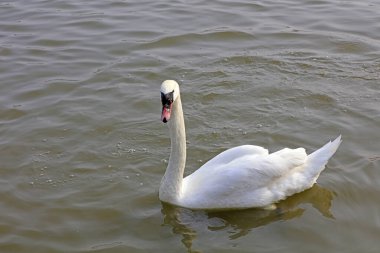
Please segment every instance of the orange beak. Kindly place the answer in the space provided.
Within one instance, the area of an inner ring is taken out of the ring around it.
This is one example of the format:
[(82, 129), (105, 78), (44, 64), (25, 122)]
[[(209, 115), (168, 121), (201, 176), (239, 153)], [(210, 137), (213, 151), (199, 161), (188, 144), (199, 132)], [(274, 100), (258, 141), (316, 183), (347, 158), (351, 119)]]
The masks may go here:
[(167, 123), (169, 120), (171, 115), (172, 105), (171, 103), (169, 107), (165, 106), (163, 106), (162, 111), (161, 118), (162, 122)]

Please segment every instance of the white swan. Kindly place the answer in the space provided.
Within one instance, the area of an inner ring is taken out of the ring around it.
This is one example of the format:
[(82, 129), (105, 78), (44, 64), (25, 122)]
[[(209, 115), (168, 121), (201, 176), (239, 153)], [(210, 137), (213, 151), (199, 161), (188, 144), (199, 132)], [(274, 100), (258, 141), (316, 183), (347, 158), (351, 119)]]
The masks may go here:
[(186, 135), (179, 86), (177, 82), (172, 80), (165, 80), (161, 86), (161, 93), (162, 111), (161, 120), (169, 126), (171, 144), (171, 152), (168, 165), (159, 189), (159, 197), (161, 201), (192, 209), (240, 209), (256, 207), (271, 207), (275, 203), (291, 195), (305, 190), (312, 187), (331, 156), (335, 153), (341, 142), (340, 136), (333, 141), (328, 143), (308, 156), (303, 148), (292, 149), (288, 148), (269, 154), (267, 150), (260, 146), (246, 145), (236, 147), (226, 150), (207, 162), (192, 174), (183, 178), (186, 159)]

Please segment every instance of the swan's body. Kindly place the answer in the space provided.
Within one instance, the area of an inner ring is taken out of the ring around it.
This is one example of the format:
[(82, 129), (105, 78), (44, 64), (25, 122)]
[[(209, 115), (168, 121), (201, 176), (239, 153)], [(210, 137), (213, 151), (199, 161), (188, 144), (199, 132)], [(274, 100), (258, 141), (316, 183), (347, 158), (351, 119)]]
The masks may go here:
[(341, 142), (340, 136), (334, 141), (330, 142), (308, 156), (303, 148), (291, 149), (286, 148), (270, 154), (267, 150), (259, 146), (247, 145), (240, 146), (226, 150), (210, 160), (192, 174), (183, 178), (186, 159), (186, 141), (184, 121), (179, 86), (175, 81), (168, 80), (161, 85), (161, 96), (163, 107), (161, 120), (168, 123), (171, 141), (171, 153), (168, 165), (159, 190), (159, 197), (161, 201), (192, 209), (239, 209), (255, 207), (266, 207), (289, 196), (312, 187), (329, 159), (335, 152)]

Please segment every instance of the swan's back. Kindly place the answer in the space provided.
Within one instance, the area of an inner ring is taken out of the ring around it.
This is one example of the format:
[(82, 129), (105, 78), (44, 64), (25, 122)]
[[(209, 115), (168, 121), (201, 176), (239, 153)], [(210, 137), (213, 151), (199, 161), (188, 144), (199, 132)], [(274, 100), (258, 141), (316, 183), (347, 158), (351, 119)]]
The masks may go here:
[(329, 158), (334, 154), (340, 143), (340, 136), (335, 141), (330, 142), (308, 156), (303, 148), (292, 149), (286, 148), (276, 152), (269, 154), (267, 150), (261, 147), (248, 145), (241, 146), (230, 149), (223, 152), (208, 162), (192, 174), (183, 179), (182, 205), (196, 209), (227, 209), (257, 207), (264, 207), (276, 202), (296, 193), (303, 191), (311, 187), (315, 182), (320, 173), (324, 168)]
[(214, 158), (192, 174), (184, 178), (182, 189), (183, 205), (191, 208), (200, 209), (217, 209), (244, 208), (270, 205), (276, 197), (272, 192), (272, 187), (276, 181), (281, 181), (283, 177), (288, 177), (294, 169), (304, 164), (307, 157), (305, 150), (303, 148), (293, 149), (285, 149), (269, 154), (267, 150), (261, 147), (245, 145), (225, 151)]

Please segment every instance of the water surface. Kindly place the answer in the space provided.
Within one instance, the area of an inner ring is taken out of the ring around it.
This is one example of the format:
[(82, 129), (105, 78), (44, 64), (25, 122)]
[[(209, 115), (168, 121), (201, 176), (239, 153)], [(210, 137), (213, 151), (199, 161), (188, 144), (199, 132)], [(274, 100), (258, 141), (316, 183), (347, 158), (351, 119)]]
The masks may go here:
[[(379, 149), (380, 117), (380, 21), (380, 4), (376, 1), (289, 0), (273, 1), (67, 1), (20, 0), (0, 2), (0, 252), (316, 252), (378, 252), (380, 231), (380, 153)], [(167, 127), (160, 122), (159, 84), (166, 79), (176, 79), (181, 85), (188, 139), (187, 175), (216, 154), (230, 147), (245, 144), (261, 145), (272, 151), (285, 147), (304, 147), (311, 152), (339, 134), (343, 135), (343, 143), (313, 188), (283, 201), (275, 211), (254, 210), (208, 213), (163, 205), (158, 198), (158, 188), (170, 153)]]

